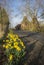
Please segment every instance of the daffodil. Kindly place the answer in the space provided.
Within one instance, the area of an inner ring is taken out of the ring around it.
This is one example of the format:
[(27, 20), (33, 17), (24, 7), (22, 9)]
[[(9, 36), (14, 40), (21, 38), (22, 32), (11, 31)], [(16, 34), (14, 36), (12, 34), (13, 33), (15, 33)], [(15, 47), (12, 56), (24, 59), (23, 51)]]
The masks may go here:
[(7, 44), (7, 45), (11, 47), (11, 44)]
[[(18, 37), (18, 35), (11, 33), (8, 34), (7, 38), (6, 38), (6, 40), (3, 40), (5, 43), (3, 46), (5, 48), (5, 54), (7, 57), (8, 58), (8, 63), (10, 63), (11, 64), (11, 61), (13, 63), (13, 57), (16, 57), (14, 58), (15, 61), (14, 62), (16, 62), (17, 61), (18, 62), (19, 59), (22, 59), (20, 58), (24, 53), (25, 52), (25, 46), (24, 43), (21, 41), (21, 39)], [(16, 65), (15, 63), (14, 65)], [(23, 50), (23, 51), (22, 50)], [(13, 55), (12, 55), (13, 54)], [(18, 59), (18, 60), (17, 59)], [(7, 65), (8, 65), (8, 64)]]
[(23, 46), (24, 46), (24, 43), (22, 42), (19, 43)]
[(2, 41), (5, 42), (5, 40)]
[(18, 49), (16, 50), (21, 51), (21, 48), (19, 47), (16, 48)]
[(15, 41), (14, 46), (19, 44), (17, 43), (19, 42), (16, 42)]
[(16, 38), (13, 38), (14, 43), (16, 40)]
[(9, 60), (11, 61), (13, 59), (13, 55), (11, 54), (10, 53)]
[(6, 42), (9, 42), (9, 40), (6, 40)]
[(7, 44), (5, 47), (7, 50), (9, 48)]
[(18, 46), (16, 45), (13, 47), (17, 49), (17, 51), (21, 51), (21, 48)]
[(5, 48), (5, 45), (2, 46)]

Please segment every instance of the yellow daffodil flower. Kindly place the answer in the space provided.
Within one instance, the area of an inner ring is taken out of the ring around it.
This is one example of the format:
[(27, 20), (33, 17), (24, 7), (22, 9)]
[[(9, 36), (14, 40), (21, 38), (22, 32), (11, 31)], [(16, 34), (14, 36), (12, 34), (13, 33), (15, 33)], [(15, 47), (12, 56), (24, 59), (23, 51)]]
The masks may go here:
[(11, 61), (13, 59), (13, 55), (11, 54), (10, 53), (9, 60)]
[(9, 48), (7, 44), (5, 47), (7, 50)]
[(15, 48), (19, 51), (21, 51), (21, 48), (16, 45), (13, 47)]

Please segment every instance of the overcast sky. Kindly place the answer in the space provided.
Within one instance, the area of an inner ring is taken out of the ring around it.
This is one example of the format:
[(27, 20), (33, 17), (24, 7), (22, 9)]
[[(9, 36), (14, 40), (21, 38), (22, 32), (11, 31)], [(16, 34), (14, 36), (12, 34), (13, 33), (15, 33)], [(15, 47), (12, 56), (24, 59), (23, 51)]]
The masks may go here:
[[(5, 0), (0, 0), (0, 4), (3, 4), (3, 6), (6, 10), (8, 14), (11, 25), (12, 23), (11, 27), (13, 27), (20, 23), (21, 23), (22, 19), (23, 21), (23, 16), (21, 12), (20, 7), (23, 6), (24, 7), (26, 3), (26, 0), (7, 0), (3, 1)], [(35, 1), (36, 0), (30, 0), (30, 1), (29, 4), (31, 1), (31, 5), (33, 5)], [(40, 15), (40, 10), (38, 14)], [(28, 1), (29, 1), (29, 0), (28, 0)]]

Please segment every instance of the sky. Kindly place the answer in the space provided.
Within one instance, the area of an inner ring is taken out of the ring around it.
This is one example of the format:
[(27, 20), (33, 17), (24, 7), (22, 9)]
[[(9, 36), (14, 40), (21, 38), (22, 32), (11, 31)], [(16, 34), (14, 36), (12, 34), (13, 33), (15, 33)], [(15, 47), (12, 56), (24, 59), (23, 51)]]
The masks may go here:
[[(26, 4), (26, 0), (0, 0), (0, 4), (5, 8), (7, 13), (9, 17), (9, 20), (11, 24), (11, 27), (15, 27), (18, 23), (19, 25), (23, 19), (24, 16), (25, 14), (26, 16), (26, 13), (22, 13), (21, 8), (22, 6), (23, 8)], [(35, 2), (35, 0), (29, 0), (31, 1), (27, 0), (29, 1), (29, 4), (30, 2), (32, 7)], [(41, 11), (40, 9), (38, 15), (40, 15), (40, 11)], [(43, 0), (43, 1), (44, 1), (44, 0)], [(24, 14), (24, 15), (23, 15), (23, 14)]]

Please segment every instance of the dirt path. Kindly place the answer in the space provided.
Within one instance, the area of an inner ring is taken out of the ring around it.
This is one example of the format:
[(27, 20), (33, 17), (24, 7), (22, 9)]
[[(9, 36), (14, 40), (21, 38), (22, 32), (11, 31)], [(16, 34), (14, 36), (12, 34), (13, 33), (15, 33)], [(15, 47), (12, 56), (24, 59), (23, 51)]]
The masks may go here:
[[(39, 33), (37, 32), (38, 33), (32, 32), (34, 33), (30, 32), (20, 31), (15, 31), (16, 35), (17, 33), (21, 39), (22, 39), (26, 46), (26, 54), (23, 60), (21, 61), (22, 65), (44, 65), (44, 34)], [(21, 64), (20, 63), (20, 65), (21, 65)]]

